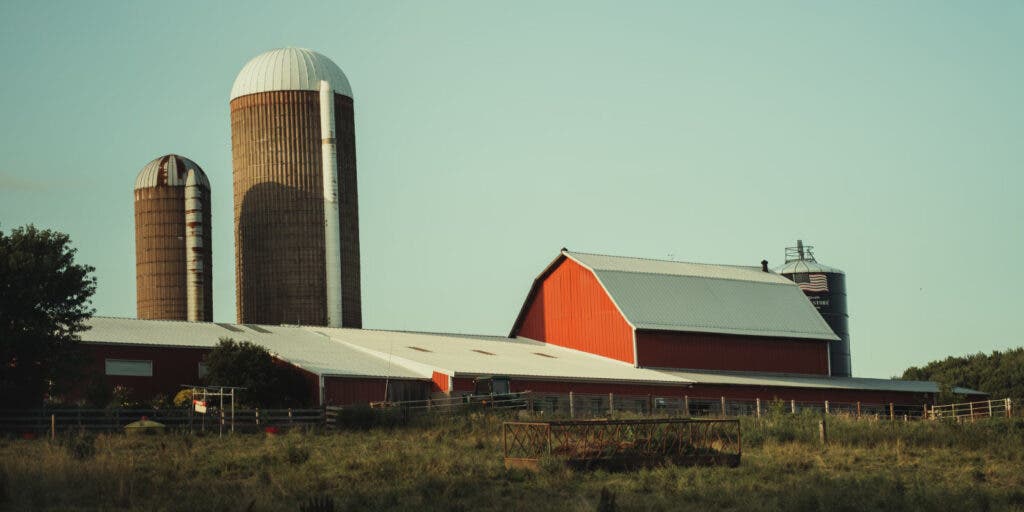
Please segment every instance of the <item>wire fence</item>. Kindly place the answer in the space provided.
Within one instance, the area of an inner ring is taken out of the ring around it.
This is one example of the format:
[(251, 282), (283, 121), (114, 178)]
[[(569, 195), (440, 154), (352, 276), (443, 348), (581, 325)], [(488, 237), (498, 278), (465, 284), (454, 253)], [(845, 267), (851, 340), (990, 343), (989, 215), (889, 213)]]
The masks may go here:
[[(233, 416), (227, 411), (211, 408), (205, 415), (188, 408), (136, 409), (95, 409), (73, 408), (25, 410), (0, 410), (0, 432), (23, 434), (29, 436), (45, 432), (72, 431), (121, 431), (129, 424), (145, 418), (160, 423), (167, 429), (195, 432), (252, 432), (304, 426), (340, 427), (355, 426), (361, 427), (404, 422), (415, 416), (464, 413), (477, 411), (492, 412), (508, 411), (534, 419), (583, 419), (634, 416), (708, 418), (758, 417), (766, 415), (814, 413), (892, 421), (933, 420), (947, 419), (961, 421), (1003, 416), (1008, 417), (1021, 416), (1009, 398), (1005, 399), (934, 406), (914, 404), (847, 402), (768, 401), (709, 397), (566, 393), (525, 393), (504, 395), (464, 395), (403, 402), (376, 402), (369, 405), (296, 409), (235, 409)], [(373, 420), (381, 415), (390, 415), (390, 423)]]

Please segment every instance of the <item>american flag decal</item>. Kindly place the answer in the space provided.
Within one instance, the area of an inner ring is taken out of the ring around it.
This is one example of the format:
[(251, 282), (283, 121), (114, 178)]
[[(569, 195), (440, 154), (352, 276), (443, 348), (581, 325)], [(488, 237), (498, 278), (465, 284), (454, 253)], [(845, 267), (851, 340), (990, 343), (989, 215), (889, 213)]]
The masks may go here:
[(811, 293), (828, 292), (827, 276), (824, 274), (809, 274), (807, 282), (798, 282), (798, 287), (806, 293)]

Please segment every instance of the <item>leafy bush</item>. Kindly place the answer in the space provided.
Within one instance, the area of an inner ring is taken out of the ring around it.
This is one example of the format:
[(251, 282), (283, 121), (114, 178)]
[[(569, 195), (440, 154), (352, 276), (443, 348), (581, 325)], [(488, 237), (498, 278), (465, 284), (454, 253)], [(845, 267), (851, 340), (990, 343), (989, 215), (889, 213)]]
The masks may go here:
[(237, 403), (258, 407), (286, 407), (307, 405), (310, 400), (310, 390), (304, 378), (288, 365), (280, 364), (276, 361), (266, 348), (247, 341), (236, 341), (230, 338), (220, 338), (218, 345), (203, 358), (207, 368), (207, 374), (204, 380), (207, 385), (241, 387), (246, 389), (239, 390), (236, 396)]

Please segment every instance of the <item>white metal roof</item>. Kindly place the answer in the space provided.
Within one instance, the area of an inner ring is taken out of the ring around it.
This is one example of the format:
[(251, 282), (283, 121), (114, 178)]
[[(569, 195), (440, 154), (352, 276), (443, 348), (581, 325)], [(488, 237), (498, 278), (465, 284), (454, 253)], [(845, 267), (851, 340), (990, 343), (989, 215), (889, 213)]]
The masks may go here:
[(221, 337), (228, 337), (240, 341), (249, 341), (266, 348), (278, 358), (317, 375), (330, 375), (364, 377), (424, 378), (421, 372), (416, 372), (334, 341), (323, 335), (300, 327), (226, 324), (215, 323), (94, 317), (86, 322), (92, 328), (80, 334), (82, 341), (88, 343), (121, 344), (179, 347), (213, 348)]
[(927, 381), (906, 381), (889, 379), (795, 375), (771, 374), (748, 372), (661, 369), (662, 372), (692, 380), (700, 384), (791, 387), (821, 389), (843, 389), (863, 391), (887, 391), (929, 393), (937, 393), (939, 389), (938, 383)]
[(340, 68), (326, 56), (308, 49), (290, 47), (271, 50), (256, 56), (245, 65), (236, 78), (231, 91), (230, 100), (246, 95), (270, 91), (297, 90), (318, 91), (320, 80), (327, 80), (336, 93), (352, 97), (351, 87), (347, 78)]
[(592, 271), (631, 325), (640, 329), (828, 340), (839, 339), (799, 288), (792, 281), (772, 272), (765, 272), (759, 267), (713, 265), (589, 254), (565, 251), (565, 255)]
[(599, 381), (607, 381), (686, 386), (692, 382), (688, 379), (649, 369), (636, 368), (629, 364), (524, 338), (512, 338), (370, 330), (360, 329), (307, 327), (311, 331), (320, 332), (343, 344), (356, 347), (411, 368), (417, 368), (423, 371), (436, 370), (453, 376), (500, 375), (522, 378)]
[(207, 176), (195, 162), (176, 154), (169, 154), (157, 158), (146, 164), (138, 174), (134, 188), (136, 190), (144, 188), (162, 186), (185, 186), (190, 171), (195, 174), (195, 179), (198, 185), (209, 190), (210, 186)]

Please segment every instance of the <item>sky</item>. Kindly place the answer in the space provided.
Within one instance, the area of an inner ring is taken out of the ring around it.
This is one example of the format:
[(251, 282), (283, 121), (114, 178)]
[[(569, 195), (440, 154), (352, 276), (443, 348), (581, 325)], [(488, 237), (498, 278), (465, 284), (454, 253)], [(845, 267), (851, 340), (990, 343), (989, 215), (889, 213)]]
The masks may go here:
[(1024, 205), (1024, 100), (1024, 1), (977, 2), (653, 2), (245, 2), (241, 1), (93, 2), (3, 0), (0, 11), (0, 231), (29, 223), (70, 233), (79, 261), (95, 266), (99, 286), (93, 302), (99, 316), (135, 317), (133, 182), (143, 165), (164, 153), (182, 154), (204, 167), (212, 186), (215, 321), (235, 322), (235, 297), (229, 95), (234, 78), (249, 58), (284, 45), (311, 48), (332, 58), (350, 78), (355, 102), (365, 328), (507, 335), (532, 282), (563, 246), (576, 251), (710, 263), (778, 266), (797, 238), (815, 247), (818, 261), (846, 271), (854, 375), (885, 378), (935, 359), (1022, 346), (1024, 338), (1012, 319), (1024, 309)]

